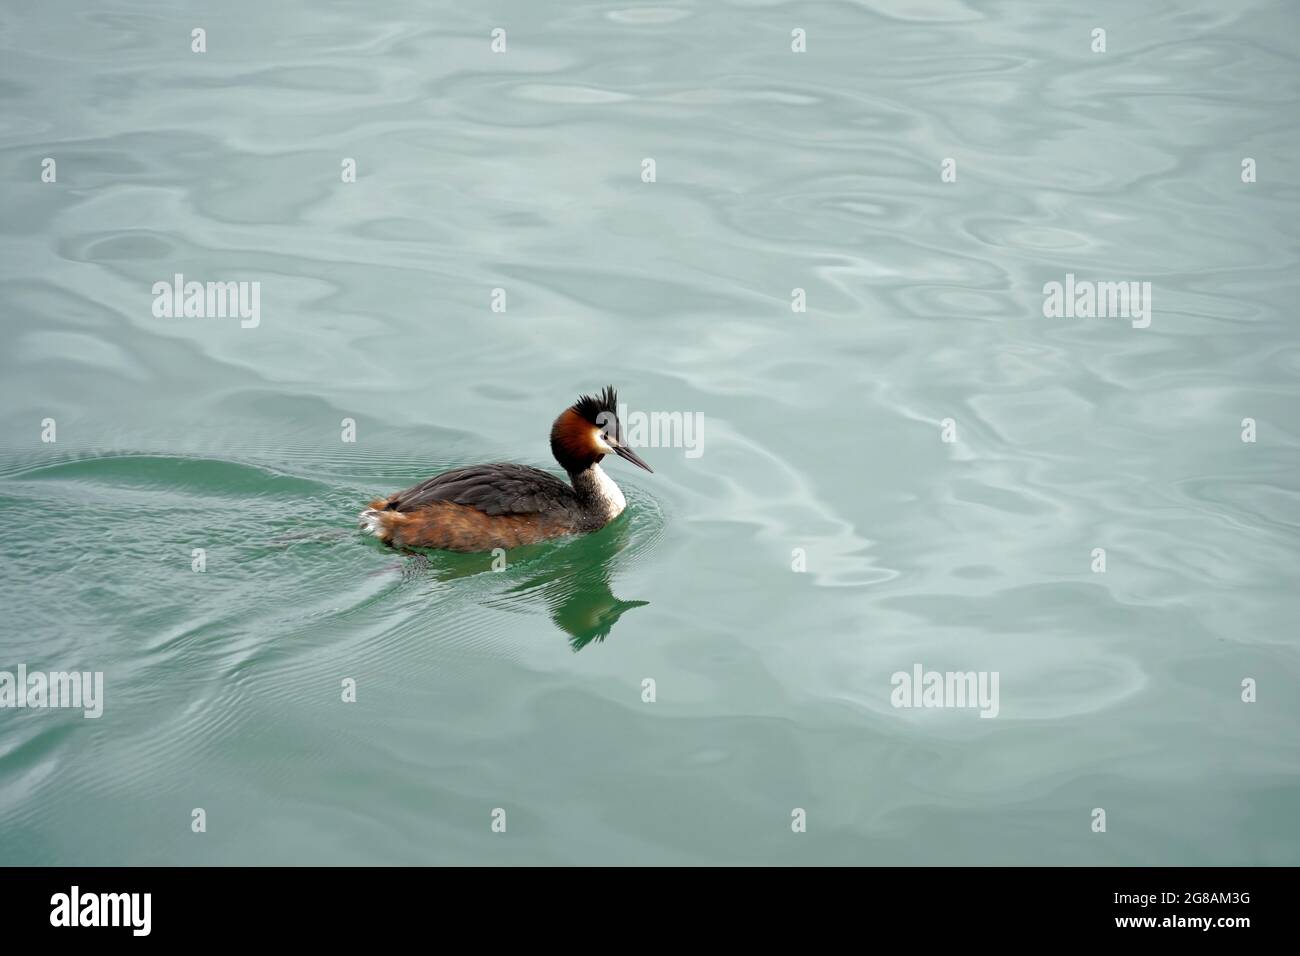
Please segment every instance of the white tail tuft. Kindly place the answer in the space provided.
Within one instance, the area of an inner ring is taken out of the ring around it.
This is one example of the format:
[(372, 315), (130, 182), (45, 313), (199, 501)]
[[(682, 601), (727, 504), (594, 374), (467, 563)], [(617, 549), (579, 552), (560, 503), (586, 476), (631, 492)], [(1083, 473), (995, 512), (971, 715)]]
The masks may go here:
[(360, 513), (359, 519), (359, 526), (361, 530), (377, 537), (383, 537), (383, 526), (381, 518), (381, 512), (369, 508)]

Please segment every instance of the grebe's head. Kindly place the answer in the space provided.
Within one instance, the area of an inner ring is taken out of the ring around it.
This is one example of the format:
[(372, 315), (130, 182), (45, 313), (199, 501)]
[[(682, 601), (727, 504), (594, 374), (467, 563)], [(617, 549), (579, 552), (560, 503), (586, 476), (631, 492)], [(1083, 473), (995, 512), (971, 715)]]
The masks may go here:
[(615, 454), (650, 472), (651, 468), (627, 445), (622, 427), (617, 415), (617, 397), (613, 386), (608, 386), (595, 396), (583, 395), (557, 418), (553, 425), (550, 438), (552, 451), (558, 463), (570, 473), (578, 473), (599, 462), (607, 454)]

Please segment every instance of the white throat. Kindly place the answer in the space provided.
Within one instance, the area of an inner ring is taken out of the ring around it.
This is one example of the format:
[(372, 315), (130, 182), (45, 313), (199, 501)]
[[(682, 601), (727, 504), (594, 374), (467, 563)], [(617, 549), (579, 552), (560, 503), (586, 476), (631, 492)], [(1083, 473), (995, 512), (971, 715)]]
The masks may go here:
[(594, 464), (589, 468), (594, 484), (596, 497), (604, 504), (607, 515), (610, 520), (618, 516), (626, 508), (626, 501), (623, 494), (615, 482), (602, 470), (598, 464)]

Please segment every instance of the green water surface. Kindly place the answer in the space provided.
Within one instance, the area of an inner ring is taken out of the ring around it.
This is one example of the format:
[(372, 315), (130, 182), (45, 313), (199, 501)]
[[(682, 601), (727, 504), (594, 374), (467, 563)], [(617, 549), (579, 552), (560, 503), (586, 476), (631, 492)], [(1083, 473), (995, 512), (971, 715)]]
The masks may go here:
[[(1300, 38), (1296, 6), (1284, 2), (1012, 3), (959, 0), (667, 3), (70, 2), (0, 5), (0, 669), (102, 671), (105, 713), (0, 708), (0, 864), (1146, 864), (1300, 864), (1298, 288)], [(551, 468), (546, 432), (566, 403), (609, 382), (632, 410), (704, 416), (700, 447), (640, 447), (654, 475), (608, 460), (628, 512), (598, 535), (522, 549), (493, 571), (491, 555), (398, 555), (354, 530), (363, 504), (449, 467), (506, 458)], [(1153, 284), (1150, 328), (1118, 318), (1044, 318), (1042, 288), (1065, 277)], [(1000, 712), (893, 707), (891, 674), (924, 669), (999, 673)], [(260, 321), (154, 316), (152, 286), (179, 273), (192, 280), (260, 282)]]

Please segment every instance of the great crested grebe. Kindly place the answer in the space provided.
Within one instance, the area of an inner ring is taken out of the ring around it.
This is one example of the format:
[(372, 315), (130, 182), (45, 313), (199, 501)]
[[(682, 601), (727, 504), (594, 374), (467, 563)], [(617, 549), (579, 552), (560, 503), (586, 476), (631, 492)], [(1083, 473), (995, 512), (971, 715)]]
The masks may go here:
[(615, 388), (608, 386), (596, 396), (582, 396), (554, 420), (550, 436), (552, 455), (569, 476), (571, 485), (540, 469), (507, 462), (452, 469), (386, 498), (373, 501), (360, 516), (361, 529), (398, 548), (426, 548), (465, 552), (479, 552), (530, 544), (550, 538), (599, 530), (625, 510), (625, 496), (599, 466), (605, 454), (614, 453), (651, 473), (652, 469), (627, 446), (618, 418)]

